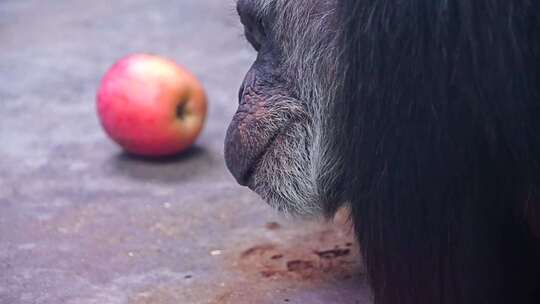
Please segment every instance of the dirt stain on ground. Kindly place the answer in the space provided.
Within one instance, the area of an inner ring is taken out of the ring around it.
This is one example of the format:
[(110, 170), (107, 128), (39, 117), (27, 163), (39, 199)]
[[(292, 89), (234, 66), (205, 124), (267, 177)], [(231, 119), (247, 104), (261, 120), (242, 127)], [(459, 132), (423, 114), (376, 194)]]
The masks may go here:
[(267, 223), (265, 227), (267, 228), (265, 229), (272, 230), (277, 230), (281, 228), (281, 225), (279, 223), (275, 222), (270, 222), (268, 223)]
[(257, 255), (260, 256), (264, 255), (268, 252), (273, 252), (276, 248), (276, 246), (272, 244), (260, 244), (262, 245), (257, 245), (249, 248), (241, 253), (241, 258), (247, 258), (251, 256)]
[[(268, 303), (261, 299), (254, 299), (253, 295), (266, 295), (264, 299), (276, 299), (276, 304), (289, 299), (290, 295), (303, 289), (308, 289), (326, 286), (330, 282), (350, 281), (355, 277), (362, 275), (361, 259), (349, 228), (345, 225), (334, 225), (309, 226), (306, 230), (292, 236), (286, 225), (271, 232), (276, 234), (270, 240), (262, 240), (250, 246), (242, 248), (235, 253), (226, 257), (226, 263), (230, 264), (241, 280), (228, 285), (228, 290), (216, 297), (212, 304), (247, 303)], [(244, 292), (246, 286), (249, 286), (249, 292)]]
[[(223, 249), (223, 255), (219, 256), (221, 271), (227, 275), (202, 278), (188, 274), (183, 276), (184, 282), (144, 287), (136, 294), (130, 298), (129, 304), (164, 304), (187, 303), (201, 304), (280, 303), (296, 303), (295, 295), (302, 294), (304, 290), (323, 290), (334, 284), (353, 284), (362, 274), (361, 260), (350, 227), (347, 223), (332, 224), (308, 223), (304, 225), (275, 223), (270, 230), (267, 224), (263, 224), (260, 231), (253, 231), (259, 238), (242, 241)], [(266, 235), (263, 231), (269, 231)]]
[(297, 243), (298, 247), (287, 247), (282, 245), (272, 244), (261, 244), (247, 249), (240, 254), (240, 261), (237, 263), (238, 269), (249, 274), (257, 274), (263, 278), (280, 279), (288, 279), (296, 281), (313, 281), (329, 279), (349, 279), (353, 273), (357, 272), (360, 266), (360, 259), (357, 253), (353, 249), (345, 248), (345, 245), (337, 245), (332, 249), (321, 249), (315, 247), (316, 243), (306, 247), (301, 243)]
[[(232, 264), (236, 270), (248, 275), (257, 277), (263, 280), (289, 280), (295, 284), (300, 282), (312, 284), (318, 281), (333, 280), (348, 280), (354, 275), (361, 272), (361, 261), (358, 248), (355, 244), (350, 226), (343, 214), (339, 214), (334, 223), (325, 224), (317, 226), (308, 227), (305, 232), (291, 236), (291, 231), (277, 223), (271, 225), (267, 224), (266, 228), (273, 231), (277, 235), (276, 239), (285, 241), (275, 242), (262, 242), (241, 250), (236, 256), (230, 257), (234, 260)], [(268, 227), (280, 227), (275, 231)]]

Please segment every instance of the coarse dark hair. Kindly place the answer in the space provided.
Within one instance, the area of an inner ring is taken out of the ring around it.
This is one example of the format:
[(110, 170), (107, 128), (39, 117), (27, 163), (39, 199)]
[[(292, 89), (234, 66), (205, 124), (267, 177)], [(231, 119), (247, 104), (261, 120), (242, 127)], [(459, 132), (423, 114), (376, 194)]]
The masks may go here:
[(344, 122), (348, 140), (335, 149), (342, 152), (347, 163), (344, 174), (356, 231), (367, 267), (377, 304), (540, 303), (540, 252), (527, 218), (527, 210), (540, 210), (540, 99), (539, 6), (534, 0), (339, 0), (338, 19), (343, 20), (341, 66), (344, 72), (343, 89), (336, 99), (333, 116)]

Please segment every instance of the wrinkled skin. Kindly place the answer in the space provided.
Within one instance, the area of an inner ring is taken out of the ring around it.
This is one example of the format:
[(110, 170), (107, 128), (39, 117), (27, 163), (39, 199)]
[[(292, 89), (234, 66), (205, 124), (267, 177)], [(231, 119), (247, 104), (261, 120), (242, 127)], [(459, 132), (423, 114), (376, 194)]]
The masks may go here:
[[(332, 182), (323, 179), (320, 174), (323, 164), (321, 148), (316, 142), (318, 136), (320, 140), (322, 124), (316, 112), (320, 106), (321, 98), (315, 90), (331, 92), (328, 88), (320, 89), (320, 80), (298, 74), (316, 74), (316, 66), (305, 57), (310, 56), (321, 56), (315, 52), (325, 49), (314, 45), (312, 50), (306, 49), (299, 53), (298, 46), (287, 34), (294, 38), (295, 33), (309, 35), (310, 20), (312, 19), (320, 22), (321, 18), (313, 18), (318, 13), (328, 12), (330, 8), (330, 1), (306, 1), (306, 13), (310, 19), (304, 19), (297, 23), (292, 20), (276, 20), (271, 8), (263, 9), (264, 3), (246, 0), (240, 0), (238, 4), (238, 11), (241, 21), (245, 28), (245, 36), (257, 52), (257, 58), (248, 72), (239, 92), (239, 107), (228, 129), (225, 148), (225, 157), (229, 169), (240, 184), (247, 186), (263, 197), (269, 204), (282, 211), (295, 214), (315, 215), (328, 210), (339, 200), (323, 190)], [(284, 1), (276, 1), (275, 5), (285, 7), (291, 5)], [(313, 39), (326, 36), (319, 33)], [(306, 63), (307, 68), (298, 63)]]

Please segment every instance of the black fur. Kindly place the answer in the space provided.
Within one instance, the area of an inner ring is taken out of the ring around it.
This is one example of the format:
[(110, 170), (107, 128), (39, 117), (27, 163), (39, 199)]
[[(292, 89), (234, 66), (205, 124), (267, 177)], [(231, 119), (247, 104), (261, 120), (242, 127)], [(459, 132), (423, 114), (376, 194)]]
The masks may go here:
[[(457, 304), (540, 303), (540, 259), (539, 242), (530, 228), (534, 225), (526, 213), (539, 210), (540, 150), (539, 42), (540, 38), (538, 4), (531, 0), (340, 0), (339, 15), (345, 24), (342, 39), (345, 77), (344, 90), (333, 114), (346, 123), (349, 141), (338, 147), (350, 162), (346, 169), (347, 196), (351, 201), (353, 218), (374, 291), (375, 303), (380, 304)], [(529, 211), (523, 212), (526, 200)]]

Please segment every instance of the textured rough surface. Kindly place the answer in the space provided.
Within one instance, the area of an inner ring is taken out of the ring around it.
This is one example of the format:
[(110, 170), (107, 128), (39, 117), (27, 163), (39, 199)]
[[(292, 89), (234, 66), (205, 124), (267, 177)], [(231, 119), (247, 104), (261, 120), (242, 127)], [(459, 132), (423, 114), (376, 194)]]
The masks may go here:
[[(336, 224), (282, 219), (248, 190), (236, 185), (224, 165), (222, 147), (226, 126), (235, 110), (237, 88), (254, 55), (242, 39), (232, 0), (114, 0), (63, 0), (51, 1), (29, 0), (1, 0), (0, 5), (0, 195), (0, 304), (80, 304), (259, 303), (360, 304), (369, 303), (369, 295), (347, 223), (342, 219)], [(105, 137), (96, 118), (94, 96), (101, 76), (115, 60), (131, 52), (151, 52), (174, 59), (193, 71), (205, 85), (209, 96), (209, 121), (195, 148), (183, 155), (163, 161), (150, 161), (125, 155)]]

